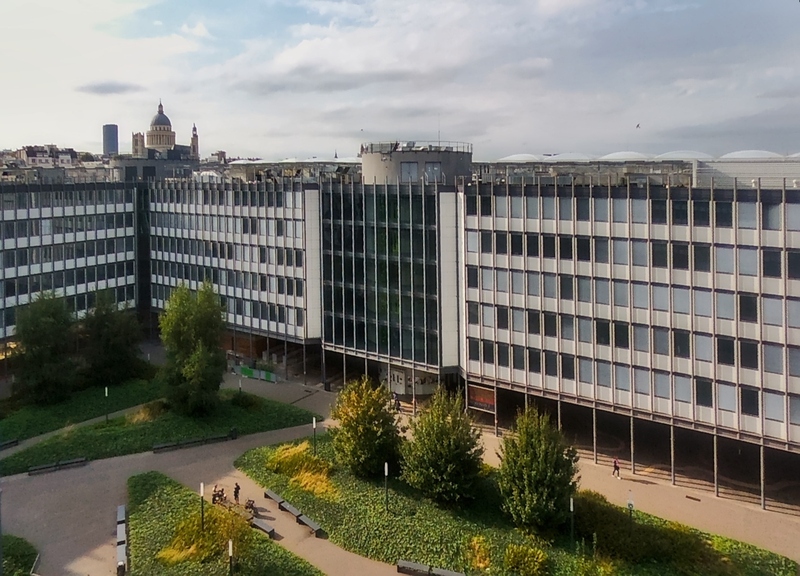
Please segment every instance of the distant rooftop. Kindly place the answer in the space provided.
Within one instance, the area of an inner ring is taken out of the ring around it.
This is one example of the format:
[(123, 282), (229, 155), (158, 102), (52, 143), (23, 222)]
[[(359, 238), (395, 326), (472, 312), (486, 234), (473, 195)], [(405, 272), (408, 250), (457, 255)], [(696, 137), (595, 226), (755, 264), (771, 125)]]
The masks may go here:
[(390, 142), (370, 142), (361, 144), (361, 153), (383, 153), (420, 151), (436, 151), (451, 152), (472, 153), (472, 144), (464, 142), (448, 141), (394, 141)]

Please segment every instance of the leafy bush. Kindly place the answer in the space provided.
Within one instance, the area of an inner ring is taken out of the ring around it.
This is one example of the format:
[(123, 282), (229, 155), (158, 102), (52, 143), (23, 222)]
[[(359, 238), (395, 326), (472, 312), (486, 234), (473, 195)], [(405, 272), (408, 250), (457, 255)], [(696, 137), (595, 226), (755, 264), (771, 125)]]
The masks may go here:
[(483, 451), (480, 441), (480, 433), (473, 427), (471, 417), (465, 412), (462, 399), (459, 395), (451, 396), (441, 388), (434, 395), (428, 408), (416, 419), (411, 421), (412, 440), (403, 445), (403, 479), (410, 485), (435, 500), (444, 503), (455, 503), (472, 497), (480, 476)]
[(383, 475), (385, 461), (390, 464), (390, 469), (395, 470), (399, 455), (400, 439), (396, 415), (390, 408), (391, 399), (388, 390), (382, 386), (377, 386), (365, 375), (358, 380), (350, 381), (339, 394), (331, 414), (332, 418), (339, 421), (339, 427), (332, 432), (333, 448), (338, 462), (357, 476), (367, 477)]
[(518, 526), (528, 529), (551, 530), (569, 520), (569, 498), (573, 496), (577, 487), (577, 469), (578, 457), (575, 449), (566, 443), (560, 431), (552, 425), (547, 415), (542, 415), (532, 408), (518, 414), (513, 431), (503, 437), (500, 452), (501, 463), (498, 472), (498, 484), (503, 500), (503, 509)]
[(547, 553), (540, 549), (524, 545), (510, 544), (505, 550), (504, 566), (507, 570), (516, 575), (521, 576), (544, 576), (547, 572), (547, 564), (548, 558)]
[(471, 568), (477, 571), (487, 571), (491, 565), (490, 550), (485, 537), (481, 535), (471, 538), (467, 549), (468, 559)]
[(309, 453), (309, 444), (307, 440), (297, 445), (285, 445), (278, 448), (267, 460), (266, 468), (271, 471), (291, 477), (291, 484), (320, 497), (335, 498), (336, 492), (329, 478), (331, 467), (329, 463)]
[(195, 561), (203, 563), (227, 557), (228, 540), (232, 539), (238, 555), (247, 555), (249, 542), (248, 535), (250, 528), (244, 518), (238, 514), (215, 506), (209, 506), (202, 518), (197, 506), (193, 506), (191, 515), (178, 524), (171, 542), (155, 556), (165, 564), (172, 565), (189, 561)]
[(36, 549), (27, 541), (21, 538), (7, 534), (2, 534), (2, 541), (3, 558), (2, 565), (2, 573), (6, 576), (29, 576), (32, 567), (37, 555)]

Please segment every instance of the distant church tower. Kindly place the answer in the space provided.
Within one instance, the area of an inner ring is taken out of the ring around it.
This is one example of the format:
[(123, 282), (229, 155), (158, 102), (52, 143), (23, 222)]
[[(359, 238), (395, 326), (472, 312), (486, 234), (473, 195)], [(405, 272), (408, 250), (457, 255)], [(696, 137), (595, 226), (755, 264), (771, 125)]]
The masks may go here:
[(146, 158), (147, 154), (145, 146), (145, 135), (140, 132), (132, 134), (132, 156), (136, 158)]
[(194, 123), (193, 125), (191, 143), (191, 147), (190, 158), (194, 160), (200, 160), (199, 149), (199, 140), (196, 126)]
[(172, 129), (171, 122), (168, 117), (164, 114), (162, 103), (159, 101), (157, 114), (152, 118), (150, 128), (146, 133), (147, 148), (155, 149), (163, 153), (165, 153), (175, 147), (175, 133)]

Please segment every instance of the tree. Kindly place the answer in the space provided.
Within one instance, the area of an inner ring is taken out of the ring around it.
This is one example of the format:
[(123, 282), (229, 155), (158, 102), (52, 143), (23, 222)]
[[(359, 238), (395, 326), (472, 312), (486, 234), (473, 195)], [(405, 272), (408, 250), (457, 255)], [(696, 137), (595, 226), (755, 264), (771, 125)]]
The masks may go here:
[(410, 424), (413, 438), (403, 446), (404, 469), (403, 476), (407, 483), (438, 502), (452, 503), (471, 498), (480, 474), (483, 452), (478, 431), (473, 427), (471, 417), (465, 412), (461, 395), (452, 396), (440, 388), (435, 394), (429, 406), (419, 417)]
[(331, 414), (332, 418), (339, 422), (339, 427), (332, 432), (332, 444), (337, 461), (357, 476), (368, 477), (383, 474), (384, 462), (389, 462), (393, 470), (398, 461), (401, 438), (399, 433), (397, 417), (391, 407), (391, 396), (384, 386), (376, 386), (366, 374), (358, 380), (351, 380), (339, 394)]
[(200, 415), (210, 413), (218, 402), (217, 394), (226, 366), (225, 357), (220, 345), (225, 326), (223, 307), (210, 282), (206, 281), (195, 295), (184, 285), (180, 285), (172, 294), (159, 320), (162, 341), (167, 353), (167, 362), (162, 371), (162, 376), (168, 385), (168, 394), (172, 407), (187, 414)]
[(135, 316), (131, 311), (118, 309), (111, 290), (97, 293), (95, 306), (87, 315), (83, 322), (83, 328), (86, 341), (83, 353), (86, 362), (87, 380), (95, 385), (115, 385), (127, 380), (140, 369), (139, 349), (138, 345), (141, 339), (141, 329)]
[(72, 390), (76, 380), (76, 366), (73, 358), (74, 346), (74, 318), (67, 308), (63, 298), (56, 298), (52, 292), (42, 292), (31, 302), (17, 311), (16, 328), (18, 363), (15, 385), (16, 390), (21, 396), (39, 404), (50, 404), (59, 402), (67, 398)]
[(562, 434), (551, 423), (548, 415), (540, 414), (532, 407), (518, 414), (514, 428), (511, 433), (503, 437), (500, 452), (501, 464), (498, 471), (498, 484), (503, 501), (503, 510), (522, 528), (537, 530), (559, 526), (569, 519), (569, 498), (575, 494), (578, 483), (577, 470), (578, 458), (576, 450), (566, 443)]

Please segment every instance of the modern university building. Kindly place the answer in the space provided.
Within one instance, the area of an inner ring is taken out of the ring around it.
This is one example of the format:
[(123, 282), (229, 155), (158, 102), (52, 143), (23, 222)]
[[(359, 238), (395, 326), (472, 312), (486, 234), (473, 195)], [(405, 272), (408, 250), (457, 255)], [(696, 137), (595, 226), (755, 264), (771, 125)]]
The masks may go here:
[(172, 289), (183, 281), (193, 288), (208, 277), (224, 299), (231, 333), (224, 346), (239, 357), (292, 361), (303, 374), (318, 367), (324, 384), (369, 372), (412, 401), (442, 384), (464, 392), (469, 408), (490, 425), (507, 426), (517, 408), (533, 403), (550, 411), (564, 430), (595, 452), (609, 452), (662, 469), (675, 480), (676, 469), (694, 465), (718, 493), (726, 478), (745, 478), (765, 506), (769, 480), (797, 468), (800, 441), (800, 159), (750, 150), (716, 159), (694, 152), (676, 152), (654, 158), (627, 152), (596, 158), (574, 154), (545, 157), (518, 155), (490, 163), (474, 163), (469, 143), (391, 142), (362, 144), (360, 170), (339, 170), (311, 177), (293, 169), (291, 177), (250, 169), (253, 179), (142, 178), (128, 170), (123, 181), (98, 184), (1, 184), (3, 249), (0, 337), (13, 342), (15, 309), (41, 290), (52, 289), (70, 299), (77, 313), (91, 306), (89, 293), (110, 285), (121, 302), (134, 302), (143, 314), (163, 309)]

